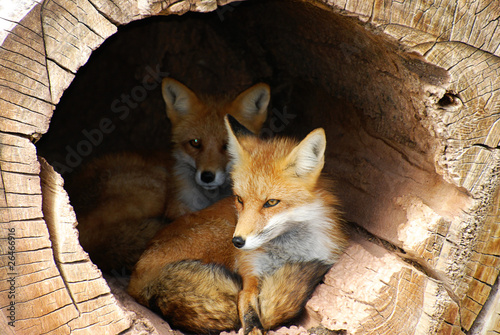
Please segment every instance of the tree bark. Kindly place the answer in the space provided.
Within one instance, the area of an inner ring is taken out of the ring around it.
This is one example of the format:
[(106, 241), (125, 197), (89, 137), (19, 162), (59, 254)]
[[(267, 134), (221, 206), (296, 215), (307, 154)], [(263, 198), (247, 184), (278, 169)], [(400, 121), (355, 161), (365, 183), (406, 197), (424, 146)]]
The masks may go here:
[[(349, 334), (500, 334), (500, 298), (498, 279), (500, 267), (500, 213), (499, 208), (500, 116), (500, 5), (495, 1), (442, 1), (437, 5), (422, 1), (270, 1), (280, 14), (304, 20), (297, 28), (283, 25), (283, 35), (292, 30), (292, 42), (312, 49), (306, 62), (270, 36), (269, 52), (293, 75), (305, 77), (324, 90), (324, 94), (312, 92), (307, 107), (322, 109), (321, 103), (337, 95), (356, 106), (333, 120), (323, 111), (327, 133), (331, 123), (340, 123), (353, 134), (347, 139), (329, 137), (330, 172), (344, 173), (338, 185), (349, 191), (342, 195), (347, 219), (352, 223), (352, 240), (347, 252), (329, 273), (307, 306), (310, 316), (330, 331), (345, 330)], [(215, 11), (221, 20), (241, 6), (236, 1), (194, 1), (68, 0), (22, 1), (0, 12), (0, 194), (0, 329), (2, 334), (128, 333), (170, 331), (155, 315), (134, 305), (119, 290), (111, 292), (110, 286), (124, 286), (106, 280), (78, 244), (75, 216), (61, 178), (43, 158), (38, 158), (34, 143), (48, 132), (54, 108), (91, 54), (122, 25), (151, 16)], [(327, 76), (361, 60), (369, 65), (357, 77)], [(333, 24), (349, 38), (338, 44), (329, 25)], [(330, 62), (338, 52), (345, 65)], [(308, 66), (317, 58), (325, 61), (316, 67)], [(301, 332), (305, 328), (290, 328), (281, 332)], [(317, 25), (322, 34), (306, 25)], [(329, 14), (316, 14), (317, 9)], [(137, 315), (128, 312), (132, 307)]]

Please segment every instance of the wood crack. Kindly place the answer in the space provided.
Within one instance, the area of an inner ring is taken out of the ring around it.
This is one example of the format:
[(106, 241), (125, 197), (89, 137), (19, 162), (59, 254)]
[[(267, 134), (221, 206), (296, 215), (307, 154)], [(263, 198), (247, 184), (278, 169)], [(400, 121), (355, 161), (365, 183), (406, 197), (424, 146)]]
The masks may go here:
[[(104, 40), (106, 38), (102, 36), (85, 22), (82, 20), (77, 16), (73, 15), (73, 13), (67, 10), (64, 6), (60, 5), (57, 1), (53, 1), (53, 3), (70, 15), (70, 16), (85, 27), (91, 32), (95, 34), (97, 36)], [(83, 8), (77, 5), (80, 10), (84, 13), (86, 14), (86, 13)], [(89, 0), (89, 4), (91, 4), (91, 6), (95, 8), (95, 7)], [(52, 11), (51, 12), (55, 14), (53, 15), (59, 16), (60, 14), (58, 15)], [(113, 24), (113, 23), (103, 16), (109, 22)], [(70, 23), (71, 24), (70, 20), (65, 19)], [(74, 25), (76, 30), (77, 25)], [(68, 31), (65, 32), (69, 33)], [(78, 10), (77, 13), (78, 15)], [(64, 29), (62, 26), (61, 27)]]
[[(16, 43), (22, 44), (23, 45), (37, 53), (43, 56), (43, 54), (39, 51), (32, 47), (29, 43), (30, 41), (36, 44), (38, 43), (37, 39), (33, 38), (31, 38), (27, 33), (27, 36), (23, 36), (15, 33), (14, 31), (10, 31), (10, 35), (14, 36), (27, 43), (22, 43), (16, 39)], [(35, 35), (40, 38), (43, 37), (38, 33), (36, 32), (31, 29), (19, 24), (19, 25)]]
[[(59, 261), (58, 250), (54, 249), (52, 254), (54, 263), (58, 271), (64, 285), (66, 291), (68, 295), (78, 314), (78, 317), (80, 317), (82, 313), (77, 304), (74, 294), (69, 286), (69, 282), (66, 274)], [(50, 229), (51, 225), (47, 224), (49, 235), (49, 239), (53, 246), (57, 244), (52, 234)], [(44, 189), (42, 182), (42, 203), (46, 200), (44, 196)], [(42, 204), (42, 213), (44, 207)]]
[[(16, 25), (21, 27), (31, 32), (40, 37), (42, 37), (39, 33), (31, 28), (31, 27), (24, 25), (22, 19), (20, 22), (11, 20), (5, 17), (2, 17), (3, 20), (16, 24)], [(11, 34), (13, 34), (11, 29), (11, 31), (8, 32)], [(19, 35), (14, 35), (17, 36)]]
[[(56, 254), (57, 250), (54, 250), (53, 255), (54, 259), (54, 263), (56, 266), (60, 275), (66, 291), (67, 292), (70, 299), (75, 308), (78, 313), (78, 317), (81, 317), (82, 313), (75, 298), (74, 294), (69, 286), (70, 282), (67, 280), (67, 276), (62, 268), (60, 263), (57, 259)], [(54, 243), (50, 237), (50, 230), (49, 233), (49, 239), (50, 239), (52, 243)]]
[[(34, 96), (26, 93), (25, 92), (21, 92), (9, 86), (4, 85), (0, 85), (0, 87), (4, 87), (22, 95), (26, 97), (30, 97), (40, 101), (42, 101), (51, 105), (53, 105), (52, 102), (42, 99), (39, 97)], [(37, 114), (44, 117), (47, 117), (47, 115), (41, 112), (34, 110), (32, 110), (24, 106), (15, 103), (11, 101), (0, 98), (0, 100), (4, 101), (13, 105), (21, 108), (33, 113), (33, 114)], [(11, 119), (9, 120), (16, 121), (20, 121), (16, 119)], [(7, 119), (10, 119), (3, 116), (1, 116)]]
[(495, 151), (495, 152), (500, 149), (500, 145), (495, 147), (492, 147), (485, 144), (479, 143), (475, 143), (477, 144), (474, 144), (470, 147), (477, 147), (490, 151)]
[[(36, 248), (35, 249), (23, 250), (16, 251), (16, 254), (20, 254), (29, 253), (40, 251), (48, 250), (52, 251), (51, 245), (46, 247)], [(33, 264), (31, 263), (24, 263), (27, 264)]]
[[(18, 171), (11, 172), (9, 171), (3, 170), (4, 173), (8, 173), (14, 175), (24, 176), (31, 177), (37, 177), (39, 176), (38, 173), (33, 173)], [(34, 207), (32, 206), (27, 206), (30, 207)]]
[(496, 281), (491, 287), (491, 289), (487, 299), (470, 328), (465, 334), (470, 335), (480, 334), (484, 327), (484, 323), (488, 321), (488, 313), (497, 303), (496, 298), (498, 297), (500, 284), (499, 279), (500, 277), (497, 277)]
[[(61, 68), (62, 69), (74, 75), (76, 75), (76, 72), (74, 72), (70, 69), (66, 67), (59, 62), (53, 58), (49, 57), (46, 57), (46, 59), (51, 61)], [(49, 36), (47, 36), (50, 38), (53, 38)], [(50, 76), (49, 77), (50, 79)]]
[(9, 117), (5, 117), (1, 115), (0, 114), (0, 119), (1, 119), (17, 122), (21, 124), (35, 128), (37, 128), (37, 126), (29, 123), (18, 120), (7, 118)]
[[(39, 315), (22, 319), (20, 319), (17, 321), (24, 320), (30, 320), (34, 319), (37, 320), (43, 317), (46, 317), (53, 314), (54, 313), (58, 313), (58, 311), (67, 307), (71, 305), (71, 304), (68, 303), (68, 304), (61, 305), (57, 308), (45, 314), (41, 315)], [(26, 302), (24, 303), (28, 303), (30, 302)], [(75, 319), (74, 317), (73, 319)]]
[[(42, 335), (48, 334), (52, 333), (53, 334), (59, 329), (66, 326), (69, 328), (70, 328), (70, 332), (71, 334), (71, 327), (68, 325), (70, 324), (64, 324), (60, 325), (60, 326), (43, 333), (39, 334)], [(67, 321), (69, 322), (75, 319), (72, 319)]]
[[(81, 259), (83, 260), (67, 261), (60, 261), (61, 264), (66, 265), (84, 264), (89, 263), (89, 260), (85, 259)], [(68, 253), (67, 251), (62, 253), (66, 254), (74, 254), (77, 252), (69, 252)]]
[[(117, 26), (121, 25), (120, 24), (120, 22), (114, 20), (105, 13), (98, 8), (92, 1), (93, 0), (88, 0), (89, 3), (96, 11), (98, 13), (109, 22), (114, 25)], [(110, 1), (111, 4), (115, 6), (118, 10), (121, 10), (119, 6), (113, 1)]]
[(410, 251), (405, 250), (402, 248), (397, 246), (392, 243), (373, 234), (363, 227), (354, 222), (349, 222), (350, 226), (353, 227), (357, 234), (369, 241), (384, 248), (399, 257), (405, 262), (420, 272), (442, 284), (451, 299), (460, 307), (460, 300), (453, 290), (451, 285), (442, 273), (432, 268), (425, 259), (417, 256)]
[[(16, 51), (8, 49), (1, 45), (0, 50), (4, 50), (11, 53), (26, 59), (31, 62), (32, 61), (45, 68), (45, 64), (42, 63), (38, 61), (32, 57), (27, 57), (26, 55)], [(32, 50), (43, 57), (44, 55), (40, 52), (34, 49), (28, 45), (17, 42), (20, 44)], [(33, 71), (32, 69), (27, 67), (22, 64), (18, 64), (11, 61), (9, 62), (11, 62), (19, 66), (28, 70)], [(8, 61), (7, 59), (3, 58), (3, 60)]]
[[(15, 132), (4, 131), (0, 130), (0, 134), (2, 134), (20, 137), (28, 140), (33, 143), (36, 143), (38, 140), (42, 135), (41, 133), (35, 132), (31, 134), (26, 134)], [(17, 148), (24, 148), (20, 146), (19, 146), (2, 143), (2, 146)], [(1, 119), (3, 117), (1, 116), (0, 116)]]
[[(53, 275), (53, 276), (41, 278), (40, 279), (39, 281), (33, 281), (28, 283), (24, 285), (19, 285), (15, 287), (17, 288), (23, 288), (34, 285), (34, 284), (41, 283), (48, 280), (55, 279), (57, 280), (60, 277), (57, 275)], [(58, 289), (46, 293), (35, 297), (35, 298), (39, 298), (63, 289), (64, 288), (58, 288)], [(20, 279), (24, 277), (25, 276), (31, 276), (31, 274), (25, 274), (27, 275), (17, 277), (16, 279)], [(30, 301), (31, 300), (28, 300), (24, 301), (19, 301), (19, 303), (26, 303)], [(4, 289), (6, 290), (0, 291), (0, 293), (2, 293), (8, 291), (8, 289)], [(32, 297), (28, 298), (31, 299), (31, 298)]]

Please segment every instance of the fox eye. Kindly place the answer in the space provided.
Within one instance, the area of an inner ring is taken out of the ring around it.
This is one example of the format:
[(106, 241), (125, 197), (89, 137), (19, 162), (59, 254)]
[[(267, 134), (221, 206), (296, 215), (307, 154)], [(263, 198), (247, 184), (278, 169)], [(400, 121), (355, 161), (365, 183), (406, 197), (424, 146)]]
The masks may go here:
[(270, 199), (262, 206), (265, 208), (267, 208), (275, 206), (280, 202), (280, 200), (274, 199)]
[(189, 141), (189, 144), (193, 147), (197, 149), (201, 148), (201, 140), (199, 139), (193, 139)]
[(237, 195), (236, 194), (236, 198), (239, 203), (243, 205), (243, 201), (241, 197)]

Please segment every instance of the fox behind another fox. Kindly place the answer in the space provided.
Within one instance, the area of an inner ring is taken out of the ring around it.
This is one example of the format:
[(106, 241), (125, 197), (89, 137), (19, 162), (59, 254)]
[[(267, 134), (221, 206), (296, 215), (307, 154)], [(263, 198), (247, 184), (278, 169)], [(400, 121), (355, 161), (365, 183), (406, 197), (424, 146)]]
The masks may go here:
[(224, 103), (206, 96), (202, 101), (184, 85), (170, 78), (165, 78), (162, 84), (162, 93), (166, 106), (167, 114), (172, 126), (173, 155), (175, 159), (174, 171), (179, 185), (178, 199), (192, 211), (200, 210), (221, 199), (232, 194), (229, 175), (228, 156), (226, 151), (227, 143), (227, 136), (223, 119), (226, 114), (232, 115), (253, 132), (257, 135), (267, 117), (267, 108), (270, 98), (269, 86), (263, 83), (257, 84), (243, 92), (232, 101)]
[(233, 165), (231, 174), (235, 196), (224, 199), (201, 211), (184, 216), (173, 222), (157, 234), (136, 265), (127, 291), (141, 303), (159, 312), (174, 326), (190, 332), (203, 333), (243, 327), (245, 334), (257, 334), (290, 321), (299, 315), (314, 289), (344, 249), (347, 239), (337, 209), (337, 200), (328, 190), (324, 180), (320, 175), (324, 164), (325, 138), (323, 129), (315, 129), (299, 144), (288, 139), (260, 140), (229, 115), (226, 122), (229, 135), (228, 148)]
[(69, 182), (68, 188), (77, 217), (81, 244), (96, 264), (104, 271), (126, 268), (131, 269), (145, 248), (147, 243), (165, 223), (187, 213), (201, 209), (231, 194), (226, 147), (227, 137), (223, 118), (228, 112), (257, 134), (266, 118), (270, 94), (268, 85), (262, 83), (255, 85), (238, 95), (234, 100), (199, 97), (185, 86), (174, 79), (165, 78), (162, 83), (162, 92), (172, 129), (173, 151), (171, 155), (164, 153), (148, 156), (130, 152), (106, 155), (87, 164), (75, 179)]

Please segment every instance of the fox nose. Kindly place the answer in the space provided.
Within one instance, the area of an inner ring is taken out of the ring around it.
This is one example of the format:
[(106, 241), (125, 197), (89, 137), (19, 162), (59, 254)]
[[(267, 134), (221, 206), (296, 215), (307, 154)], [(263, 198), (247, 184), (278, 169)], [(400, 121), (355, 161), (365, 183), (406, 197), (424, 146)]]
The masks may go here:
[(238, 236), (234, 237), (233, 237), (232, 241), (235, 247), (240, 248), (241, 248), (245, 245), (245, 241), (242, 237)]
[(209, 171), (203, 171), (201, 174), (200, 179), (205, 183), (210, 183), (214, 181), (215, 179), (215, 174), (213, 172)]

